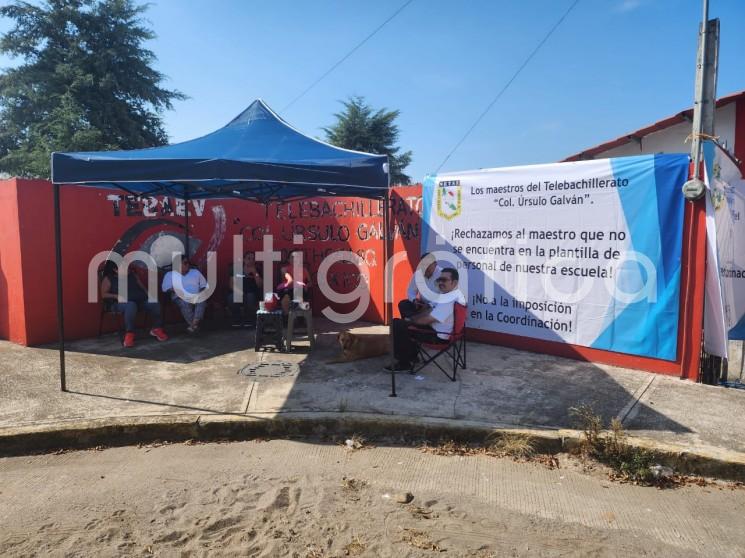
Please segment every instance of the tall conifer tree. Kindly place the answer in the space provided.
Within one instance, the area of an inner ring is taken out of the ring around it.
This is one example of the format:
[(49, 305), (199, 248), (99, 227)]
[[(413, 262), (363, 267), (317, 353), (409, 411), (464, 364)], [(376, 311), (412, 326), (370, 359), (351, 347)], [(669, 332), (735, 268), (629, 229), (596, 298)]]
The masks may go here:
[(128, 0), (47, 0), (35, 3), (16, 0), (0, 9), (0, 16), (13, 20), (14, 26), (0, 38), (0, 52), (19, 60), (19, 64), (0, 72), (0, 172), (21, 176), (50, 177), (50, 152), (55, 151), (85, 151), (144, 148), (168, 143), (161, 116), (164, 110), (171, 109), (173, 100), (186, 98), (181, 93), (163, 88), (164, 76), (152, 67), (156, 56), (143, 45), (155, 36), (142, 19), (147, 7)]

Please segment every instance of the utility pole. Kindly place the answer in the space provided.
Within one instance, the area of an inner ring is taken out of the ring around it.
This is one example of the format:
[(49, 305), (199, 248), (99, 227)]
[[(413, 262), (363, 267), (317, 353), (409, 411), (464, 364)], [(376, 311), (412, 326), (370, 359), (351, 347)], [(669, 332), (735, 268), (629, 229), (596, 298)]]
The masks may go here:
[(694, 175), (683, 187), (683, 194), (689, 200), (695, 200), (701, 198), (705, 191), (705, 185), (699, 177), (699, 170), (702, 157), (702, 139), (706, 136), (714, 136), (714, 121), (718, 64), (719, 36), (719, 19), (708, 20), (708, 0), (703, 0), (703, 16), (699, 31), (695, 86), (695, 95), (693, 115), (691, 157), (694, 164)]
[[(705, 246), (699, 240), (705, 208), (703, 197), (706, 191), (701, 168), (703, 142), (713, 138), (716, 100), (716, 87), (718, 64), (719, 32), (719, 19), (708, 20), (708, 0), (703, 0), (703, 15), (699, 30), (696, 70), (694, 105), (691, 138), (691, 158), (693, 162), (693, 170), (689, 179), (683, 186), (682, 193), (691, 204), (690, 211), (692, 218), (688, 233), (689, 258), (693, 258), (696, 251), (694, 244), (701, 252), (702, 259), (705, 263)], [(703, 269), (705, 265), (696, 266), (689, 263), (684, 308), (684, 350), (688, 356), (682, 359), (681, 368), (684, 377), (692, 377), (695, 372), (703, 383), (715, 383), (712, 362), (700, 349), (701, 338), (703, 334), (704, 310), (703, 305), (704, 293), (702, 285), (705, 275)]]

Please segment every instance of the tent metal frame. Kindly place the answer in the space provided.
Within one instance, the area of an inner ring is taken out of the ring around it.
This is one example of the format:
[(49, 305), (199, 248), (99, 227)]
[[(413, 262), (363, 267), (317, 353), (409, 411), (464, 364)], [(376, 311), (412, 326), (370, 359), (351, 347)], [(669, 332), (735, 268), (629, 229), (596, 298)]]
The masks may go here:
[[(66, 372), (63, 286), (62, 259), (61, 202), (60, 191), (62, 184), (53, 181), (55, 246), (57, 301), (58, 341), (60, 391), (67, 392)], [(161, 183), (158, 188), (147, 193), (138, 194), (130, 191), (117, 182), (112, 185), (130, 195), (138, 197), (161, 194), (181, 197), (186, 202), (185, 219), (185, 250), (188, 258), (190, 254), (189, 210), (188, 203), (190, 199), (195, 199), (188, 194), (193, 185), (174, 182), (173, 184), (183, 187), (183, 192), (175, 192), (169, 189), (169, 185)], [(391, 252), (392, 235), (390, 229), (390, 178), (389, 183), (383, 194), (384, 262), (388, 262)], [(281, 191), (282, 185), (278, 183), (271, 187), (269, 196), (263, 196), (264, 199), (243, 197), (235, 194), (233, 189), (230, 193), (218, 191), (224, 197), (256, 202), (267, 204), (271, 201), (290, 201), (315, 197), (319, 195), (295, 196), (285, 198), (273, 197)], [(387, 298), (392, 292), (392, 285), (388, 285), (389, 279), (385, 271), (385, 264), (382, 269), (384, 280), (384, 299), (383, 318), (386, 325), (390, 323), (392, 312), (392, 304)], [(201, 189), (210, 191), (210, 187), (200, 186)], [(377, 196), (369, 196), (373, 199), (382, 199)]]

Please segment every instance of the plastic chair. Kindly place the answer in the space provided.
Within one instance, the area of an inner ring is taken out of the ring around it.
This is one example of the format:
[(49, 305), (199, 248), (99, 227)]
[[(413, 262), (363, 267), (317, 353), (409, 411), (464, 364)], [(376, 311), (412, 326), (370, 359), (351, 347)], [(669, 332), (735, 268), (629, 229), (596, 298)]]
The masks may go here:
[(292, 351), (292, 342), (295, 332), (295, 321), (299, 318), (303, 318), (305, 322), (305, 328), (307, 337), (310, 343), (311, 351), (315, 345), (315, 338), (312, 317), (312, 308), (304, 309), (296, 308), (294, 303), (289, 310), (288, 317), (286, 340), (286, 345), (287, 351)]

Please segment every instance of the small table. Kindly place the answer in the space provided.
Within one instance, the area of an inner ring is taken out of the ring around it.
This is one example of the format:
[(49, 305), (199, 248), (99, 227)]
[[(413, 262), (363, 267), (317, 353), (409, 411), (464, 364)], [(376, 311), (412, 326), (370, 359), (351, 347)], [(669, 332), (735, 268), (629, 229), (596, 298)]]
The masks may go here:
[(279, 351), (284, 350), (284, 338), (283, 315), (282, 310), (275, 310), (271, 311), (263, 310), (257, 310), (256, 316), (255, 351), (259, 351), (262, 346), (273, 345)]

